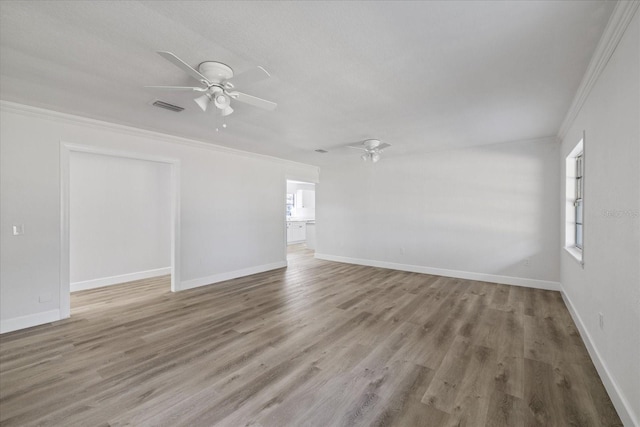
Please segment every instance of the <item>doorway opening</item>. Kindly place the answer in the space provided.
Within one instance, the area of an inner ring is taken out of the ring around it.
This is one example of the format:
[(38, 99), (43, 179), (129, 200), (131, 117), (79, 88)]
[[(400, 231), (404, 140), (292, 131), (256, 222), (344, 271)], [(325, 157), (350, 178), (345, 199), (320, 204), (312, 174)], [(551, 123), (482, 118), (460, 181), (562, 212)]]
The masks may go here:
[(285, 210), (287, 257), (292, 256), (293, 253), (301, 249), (315, 251), (316, 243), (316, 213), (315, 183), (292, 180), (287, 180), (286, 185), (286, 193)]
[(171, 291), (175, 291), (179, 278), (178, 250), (179, 232), (179, 160), (62, 143), (61, 148), (62, 221), (61, 226), (61, 277), (60, 286), (61, 318), (69, 317), (71, 313), (71, 292), (96, 288), (146, 279), (170, 283)]

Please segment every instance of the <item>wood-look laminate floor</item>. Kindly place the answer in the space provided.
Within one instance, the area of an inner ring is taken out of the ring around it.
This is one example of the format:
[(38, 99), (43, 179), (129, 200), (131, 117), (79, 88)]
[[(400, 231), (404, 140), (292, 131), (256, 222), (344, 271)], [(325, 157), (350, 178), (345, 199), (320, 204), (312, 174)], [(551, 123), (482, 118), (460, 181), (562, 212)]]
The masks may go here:
[(617, 426), (622, 425), (598, 376), (559, 293), (315, 260), (302, 246), (293, 249), (287, 268), (174, 294), (169, 291), (168, 277), (73, 293), (71, 319), (0, 336), (0, 426), (48, 425), (65, 426), (349, 426)]

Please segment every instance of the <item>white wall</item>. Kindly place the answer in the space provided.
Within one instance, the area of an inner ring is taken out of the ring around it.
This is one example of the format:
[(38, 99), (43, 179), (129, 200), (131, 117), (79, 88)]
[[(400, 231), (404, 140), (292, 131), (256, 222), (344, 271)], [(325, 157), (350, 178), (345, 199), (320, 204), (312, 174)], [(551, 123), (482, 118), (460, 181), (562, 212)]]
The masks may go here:
[[(561, 255), (561, 280), (564, 293), (602, 378), (626, 426), (640, 424), (640, 165), (640, 16), (637, 12), (562, 142), (560, 157), (564, 176), (564, 159), (585, 132), (584, 243), (584, 269), (564, 250)], [(604, 314), (604, 329), (599, 328), (598, 313)]]
[(287, 181), (287, 193), (294, 193), (294, 195), (297, 190), (306, 190), (315, 191), (315, 184), (311, 183), (304, 183), (291, 181)]
[[(111, 150), (131, 152), (178, 159), (181, 165), (180, 188), (181, 275), (177, 289), (183, 289), (286, 265), (284, 214), (285, 179), (318, 180), (318, 168), (158, 134), (2, 102), (0, 106), (0, 187), (1, 191), (0, 210), (0, 329), (6, 331), (59, 319), (60, 312), (60, 278), (61, 238), (60, 141)], [(25, 235), (11, 236), (11, 224), (25, 224)]]
[(558, 288), (560, 232), (558, 223), (559, 203), (556, 193), (559, 187), (558, 144), (552, 140), (499, 144), (475, 148), (436, 152), (420, 156), (392, 156), (391, 150), (376, 164), (362, 162), (340, 168), (322, 168), (321, 183), (317, 186), (317, 201), (318, 257), (424, 272), (551, 288)]
[(72, 289), (82, 289), (158, 275), (170, 273), (171, 259), (171, 206), (170, 193), (171, 165), (163, 163), (79, 152), (70, 152), (70, 277)]

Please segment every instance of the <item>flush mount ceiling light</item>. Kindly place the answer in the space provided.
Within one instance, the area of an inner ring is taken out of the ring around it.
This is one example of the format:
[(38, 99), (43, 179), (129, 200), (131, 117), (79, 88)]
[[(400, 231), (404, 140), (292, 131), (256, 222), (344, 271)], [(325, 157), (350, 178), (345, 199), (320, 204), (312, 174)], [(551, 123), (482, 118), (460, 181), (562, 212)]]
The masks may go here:
[(175, 65), (195, 79), (199, 81), (202, 86), (189, 87), (173, 86), (145, 86), (149, 88), (163, 90), (200, 92), (204, 94), (194, 99), (196, 103), (203, 111), (207, 111), (208, 106), (212, 102), (223, 117), (231, 114), (234, 110), (231, 106), (231, 99), (270, 111), (276, 108), (276, 103), (243, 93), (235, 90), (236, 85), (241, 86), (269, 78), (269, 73), (261, 66), (235, 76), (232, 68), (225, 64), (214, 61), (206, 61), (201, 63), (196, 70), (170, 52), (161, 51), (157, 53)]
[(391, 146), (390, 144), (386, 143), (382, 143), (376, 139), (367, 139), (360, 144), (355, 146), (350, 145), (347, 147), (351, 148), (366, 151), (361, 156), (362, 161), (370, 161), (374, 163), (378, 162), (381, 158), (380, 153), (385, 149)]

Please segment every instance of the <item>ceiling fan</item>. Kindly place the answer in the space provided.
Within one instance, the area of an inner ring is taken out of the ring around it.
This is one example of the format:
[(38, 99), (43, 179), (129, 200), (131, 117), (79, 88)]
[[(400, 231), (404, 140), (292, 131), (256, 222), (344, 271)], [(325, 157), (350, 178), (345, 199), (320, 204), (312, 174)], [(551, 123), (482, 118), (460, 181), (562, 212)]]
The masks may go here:
[(383, 150), (391, 146), (391, 144), (385, 143), (381, 143), (380, 140), (374, 139), (367, 139), (360, 144), (355, 146), (351, 145), (347, 147), (351, 148), (365, 151), (360, 158), (364, 161), (370, 161), (374, 163), (378, 162), (381, 158), (380, 154), (384, 151)]
[(224, 118), (234, 111), (231, 105), (231, 99), (260, 108), (271, 111), (277, 107), (276, 103), (243, 93), (235, 90), (236, 85), (241, 86), (269, 78), (270, 74), (263, 68), (259, 66), (251, 70), (235, 75), (231, 67), (220, 62), (210, 61), (203, 62), (195, 69), (170, 52), (162, 51), (157, 53), (200, 82), (201, 86), (190, 87), (176, 86), (144, 86), (153, 89), (176, 91), (190, 91), (203, 93), (193, 100), (203, 111), (207, 111), (208, 105), (213, 104)]

